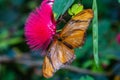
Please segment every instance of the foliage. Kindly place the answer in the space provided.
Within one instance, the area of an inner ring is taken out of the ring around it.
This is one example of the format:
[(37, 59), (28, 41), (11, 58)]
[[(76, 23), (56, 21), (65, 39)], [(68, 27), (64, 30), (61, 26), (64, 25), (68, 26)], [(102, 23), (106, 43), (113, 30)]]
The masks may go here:
[[(67, 69), (69, 70), (63, 69), (59, 70), (52, 78), (48, 79), (43, 78), (41, 75), (41, 65), (34, 65), (33, 67), (34, 62), (37, 63), (37, 64), (43, 60), (38, 54), (34, 55), (30, 51), (27, 46), (24, 39), (24, 24), (27, 17), (30, 12), (35, 9), (35, 7), (39, 6), (41, 2), (41, 0), (0, 0), (0, 80), (91, 80), (117, 80), (116, 77), (120, 75), (120, 46), (116, 39), (117, 35), (120, 34), (120, 15), (119, 17), (120, 9), (119, 0), (97, 0), (98, 16), (96, 15), (94, 16), (98, 17), (98, 24), (94, 23), (99, 26), (98, 27), (98, 37), (99, 35), (98, 43), (99, 67), (97, 69), (93, 58), (93, 47), (92, 40), (93, 42), (92, 35), (92, 30), (93, 24), (90, 25), (87, 31), (85, 43), (83, 47), (75, 49), (76, 58), (71, 65), (83, 70), (83, 71), (79, 72), (74, 71)], [(72, 7), (72, 6), (79, 3), (83, 5), (85, 10), (87, 8), (92, 8), (92, 0), (55, 0), (55, 3), (53, 9), (55, 13), (56, 17), (56, 20), (62, 18), (60, 17), (61, 15), (65, 22), (61, 20), (57, 27), (62, 28), (71, 17), (72, 16), (68, 14), (68, 10), (74, 7)], [(84, 73), (84, 70), (88, 70), (88, 73)], [(102, 73), (102, 75), (98, 75), (98, 73)], [(94, 74), (90, 73), (94, 72)], [(92, 20), (95, 21), (97, 20)], [(38, 63), (37, 62), (38, 59)]]
[(94, 80), (92, 77), (88, 76), (84, 77), (81, 77), (80, 80)]
[(98, 52), (98, 17), (97, 4), (96, 0), (93, 0), (93, 6), (92, 7), (94, 12), (94, 16), (92, 24), (93, 28), (92, 27), (93, 35), (93, 50), (95, 62), (98, 67), (99, 63)]
[(120, 3), (120, 0), (117, 1)]
[(83, 9), (83, 5), (79, 4), (75, 4), (70, 8), (68, 9), (68, 13), (71, 15), (75, 15), (82, 11)]
[[(75, 0), (55, 0), (53, 7), (53, 10), (56, 16), (55, 17), (57, 20), (58, 18), (58, 17), (66, 12), (66, 11), (71, 5), (74, 1)], [(58, 6), (58, 4), (59, 4), (59, 5)]]

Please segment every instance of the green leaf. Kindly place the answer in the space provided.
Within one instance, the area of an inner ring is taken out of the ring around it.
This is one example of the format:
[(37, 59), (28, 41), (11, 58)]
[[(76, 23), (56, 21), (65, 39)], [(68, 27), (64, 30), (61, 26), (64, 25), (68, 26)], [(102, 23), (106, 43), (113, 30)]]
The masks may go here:
[(82, 76), (80, 79), (81, 80), (86, 80), (85, 77)]
[(97, 8), (97, 4), (96, 0), (93, 0), (93, 4), (92, 8), (94, 12), (94, 16), (92, 25), (93, 27), (93, 31), (92, 29), (93, 33), (93, 47), (94, 59), (97, 66), (98, 68), (99, 63), (98, 50), (98, 15)]
[(0, 44), (0, 49), (5, 49), (10, 45), (14, 45), (19, 43), (23, 41), (23, 39), (19, 37), (14, 37), (16, 38), (12, 38), (7, 40), (7, 39), (3, 41), (0, 42), (1, 46)]
[(66, 11), (72, 4), (75, 0), (55, 0), (53, 5), (53, 9), (55, 16), (56, 14), (55, 19), (57, 20), (61, 14), (62, 16)]
[(92, 78), (92, 77), (87, 75), (87, 76), (84, 77), (83, 75), (79, 80), (94, 80), (94, 78)]
[(71, 15), (76, 15), (77, 14), (83, 10), (83, 5), (79, 4), (74, 4), (70, 9), (69, 7), (68, 13)]
[(117, 1), (120, 3), (120, 0)]
[(87, 75), (87, 77), (86, 75), (87, 80), (95, 80), (93, 78)]
[(86, 68), (90, 67), (93, 63), (93, 61), (92, 60), (88, 60), (84, 63), (83, 63), (82, 67), (85, 68)]
[(7, 71), (9, 72), (5, 73), (4, 77), (2, 77), (2, 80), (15, 80), (16, 74), (12, 71)]

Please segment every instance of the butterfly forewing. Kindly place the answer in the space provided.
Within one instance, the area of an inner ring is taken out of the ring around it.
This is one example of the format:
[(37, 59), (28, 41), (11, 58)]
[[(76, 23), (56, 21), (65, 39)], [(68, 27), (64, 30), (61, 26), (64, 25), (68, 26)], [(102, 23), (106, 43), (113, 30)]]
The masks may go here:
[(85, 31), (81, 30), (75, 30), (77, 31), (73, 31), (73, 33), (68, 36), (66, 36), (66, 39), (65, 37), (63, 41), (66, 45), (67, 44), (71, 45), (69, 46), (73, 48), (80, 46), (84, 43), (84, 39)]
[(72, 48), (75, 48), (81, 46), (84, 42), (84, 38), (85, 34), (90, 22), (93, 17), (93, 11), (90, 9), (86, 9), (88, 10), (84, 10), (73, 17), (65, 26), (60, 34), (60, 38), (61, 38), (63, 43), (68, 44), (72, 46)]
[[(50, 47), (49, 46), (48, 52), (46, 56), (50, 57), (46, 59), (48, 59), (48, 61), (45, 60), (43, 61), (46, 62), (45, 61), (48, 63), (44, 63), (43, 63), (43, 75), (45, 75), (49, 75), (50, 78), (53, 74), (55, 72), (57, 71), (55, 70), (61, 69), (59, 68), (64, 67), (64, 65), (71, 63), (75, 57), (74, 52), (74, 51), (75, 50), (71, 49), (65, 45), (61, 42), (57, 40), (54, 40)], [(51, 64), (50, 66), (45, 65), (48, 67), (45, 68), (45, 66), (44, 68), (45, 64), (49, 64), (49, 62), (50, 60)], [(48, 71), (48, 73), (48, 74), (47, 73), (47, 70), (49, 70), (50, 69), (50, 71)], [(52, 67), (53, 69), (51, 69), (51, 65), (52, 65)], [(54, 69), (54, 72), (52, 71)], [(51, 75), (49, 74), (50, 73), (51, 73)]]

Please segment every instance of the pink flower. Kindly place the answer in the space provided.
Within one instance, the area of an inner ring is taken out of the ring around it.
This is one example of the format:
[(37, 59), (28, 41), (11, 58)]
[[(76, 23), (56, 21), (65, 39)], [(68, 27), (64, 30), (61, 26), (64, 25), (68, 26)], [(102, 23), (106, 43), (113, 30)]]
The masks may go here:
[(117, 41), (120, 45), (120, 33), (119, 33), (116, 38)]
[(42, 52), (44, 52), (50, 43), (53, 37), (56, 32), (56, 23), (53, 15), (52, 6), (54, 2), (54, 0), (43, 0), (43, 2), (42, 2), (40, 7), (36, 8), (33, 12), (31, 12), (26, 21), (25, 26), (25, 35), (27, 43), (33, 51), (34, 50), (42, 50)]

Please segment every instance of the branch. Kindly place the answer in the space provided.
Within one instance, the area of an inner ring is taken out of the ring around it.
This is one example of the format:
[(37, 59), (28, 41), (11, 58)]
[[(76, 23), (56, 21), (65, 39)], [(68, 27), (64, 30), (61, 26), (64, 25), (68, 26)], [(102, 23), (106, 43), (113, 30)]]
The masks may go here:
[[(40, 59), (36, 60), (32, 60), (29, 55), (24, 55), (20, 57), (11, 58), (7, 56), (3, 55), (5, 56), (0, 56), (0, 63), (12, 62), (26, 65), (30, 67), (37, 66), (42, 66), (43, 60)], [(67, 65), (62, 69), (67, 69), (71, 71), (83, 74), (87, 74), (95, 76), (97, 75), (99, 76), (102, 75), (109, 76), (112, 74), (110, 72), (106, 73), (94, 72), (91, 71), (86, 69), (81, 69), (77, 67), (68, 65)]]
[(108, 72), (109, 73), (105, 73), (95, 72), (85, 69), (83, 69), (73, 66), (68, 65), (63, 69), (67, 69), (71, 71), (83, 74), (87, 74), (97, 76), (105, 75), (106, 76), (110, 76), (112, 74)]

